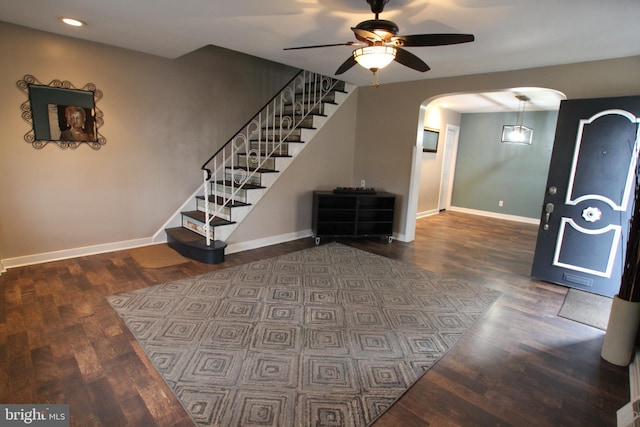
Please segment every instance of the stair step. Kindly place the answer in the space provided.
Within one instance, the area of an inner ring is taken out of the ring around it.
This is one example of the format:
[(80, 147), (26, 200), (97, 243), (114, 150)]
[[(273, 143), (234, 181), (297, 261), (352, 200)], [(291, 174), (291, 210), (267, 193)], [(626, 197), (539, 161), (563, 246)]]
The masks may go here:
[(247, 183), (240, 185), (233, 183), (229, 180), (225, 180), (223, 181), (216, 181), (215, 184), (216, 184), (231, 188), (232, 187), (235, 189), (239, 188), (243, 190), (259, 189), (263, 189), (267, 187), (258, 185)]
[[(273, 139), (274, 135), (266, 135), (262, 134), (262, 139), (258, 139), (257, 136), (253, 136), (250, 141), (250, 143), (255, 144), (259, 142), (273, 144)], [(298, 133), (291, 134), (284, 138), (282, 142), (284, 143), (291, 142), (299, 143), (305, 141), (302, 141), (301, 136), (298, 131)], [(279, 141), (274, 142), (277, 144)], [(279, 137), (281, 135), (275, 135)]]
[(227, 167), (224, 169), (229, 170), (241, 170), (249, 172), (266, 173), (278, 173), (279, 171), (274, 169), (262, 168), (256, 168), (244, 166), (237, 165), (232, 168), (233, 167)]
[(290, 115), (294, 113), (297, 114), (306, 114), (322, 116), (326, 116), (324, 113), (324, 105), (325, 104), (321, 103), (317, 105), (310, 109), (305, 108), (302, 112), (298, 106), (294, 106), (293, 104), (287, 104), (283, 105), (281, 113), (284, 115)]
[[(294, 157), (288, 154), (286, 154), (274, 153), (269, 155), (270, 158), (287, 158)], [(236, 154), (240, 157), (246, 157), (249, 155), (245, 153), (238, 153)], [(264, 156), (266, 155), (264, 152), (260, 154)]]
[[(344, 92), (345, 90), (346, 83), (344, 81), (336, 79), (332, 79), (334, 86), (331, 91), (338, 92)], [(308, 86), (313, 87), (317, 86), (314, 82), (310, 82), (309, 84), (308, 82)]]
[[(262, 128), (261, 135), (263, 140), (269, 137), (278, 136), (276, 137), (282, 138), (287, 137), (286, 140), (291, 140), (292, 137), (300, 137), (301, 133), (301, 129), (315, 129), (312, 127), (299, 127), (297, 128), (284, 130), (280, 128)], [(257, 134), (252, 136), (259, 139)]]
[[(215, 215), (220, 218), (230, 221), (232, 220), (232, 207), (228, 205), (224, 206), (221, 204), (217, 205), (212, 202), (210, 202), (208, 207), (210, 215)], [(198, 211), (205, 212), (207, 206), (204, 200), (204, 196), (197, 196), (196, 201), (196, 207)], [(189, 227), (194, 230), (199, 234), (204, 234), (204, 223), (201, 224), (199, 220), (195, 220), (192, 218), (188, 218), (189, 221), (197, 221), (196, 227)], [(215, 238), (215, 230), (213, 230), (210, 235), (211, 238)]]
[[(226, 199), (220, 196), (214, 197), (216, 196), (210, 195), (208, 197), (209, 202), (214, 203), (218, 205), (223, 205), (227, 200), (227, 206), (232, 208), (235, 207), (239, 207), (248, 206), (251, 204), (243, 202), (235, 200), (231, 200), (230, 203), (228, 198)], [(196, 196), (196, 199), (203, 201), (204, 201), (204, 196)]]
[[(224, 219), (232, 223), (234, 222), (232, 212), (234, 208), (237, 208), (250, 206), (251, 204), (240, 201), (219, 196), (217, 197), (211, 195), (208, 197), (209, 203), (209, 211), (211, 216), (214, 212), (220, 218)], [(204, 212), (207, 206), (203, 196), (197, 196), (196, 201), (197, 211)], [(219, 223), (218, 225), (227, 225), (225, 224)], [(203, 223), (205, 221), (199, 221)]]
[(262, 126), (262, 129), (278, 129), (282, 127), (287, 127), (288, 121), (293, 121), (293, 116), (299, 121), (296, 128), (313, 128), (313, 119), (314, 115), (308, 115), (300, 120), (301, 116), (295, 115), (296, 116), (282, 114), (284, 115), (280, 116), (274, 117), (275, 123), (271, 120), (265, 121)]
[[(194, 211), (182, 212), (182, 227), (202, 236), (206, 236), (205, 223), (205, 212), (197, 210)], [(210, 239), (215, 239), (215, 227), (232, 224), (235, 222), (219, 217), (211, 217), (210, 221), (209, 236)]]
[[(200, 222), (201, 224), (205, 224), (205, 212), (200, 211), (198, 210), (192, 211), (182, 212), (182, 215)], [(216, 217), (212, 217), (209, 222), (212, 228), (213, 227), (232, 224), (235, 222), (227, 220), (223, 218)]]
[(211, 186), (210, 194), (218, 196), (223, 196), (228, 198), (232, 198), (237, 202), (241, 203), (252, 204), (251, 200), (256, 200), (255, 194), (252, 198), (251, 193), (257, 190), (265, 189), (265, 187), (250, 181), (240, 185), (236, 183), (232, 183), (229, 179), (224, 180), (211, 181), (210, 188)]
[[(315, 89), (318, 85), (314, 82), (310, 82), (304, 86), (305, 90), (303, 91), (307, 94), (310, 94), (319, 97), (321, 94)], [(340, 92), (345, 93), (345, 83), (342, 81), (338, 81), (335, 85), (330, 91), (326, 93), (328, 97), (336, 92)], [(302, 92), (301, 87), (296, 90), (296, 94), (301, 94)]]
[[(247, 185), (252, 185), (256, 187), (262, 188), (262, 174), (256, 173), (249, 177), (246, 171), (238, 169), (225, 169), (224, 180), (229, 183), (234, 182), (233, 189), (234, 191), (239, 189), (242, 194), (246, 193), (246, 189), (255, 189), (254, 187), (248, 188)], [(223, 195), (225, 194), (229, 197), (229, 192), (225, 193), (225, 189), (220, 188), (221, 183), (216, 190)], [(211, 194), (215, 194), (214, 192), (215, 188), (212, 188)]]
[(261, 128), (263, 136), (266, 132), (271, 135), (276, 134), (285, 134), (290, 132), (294, 134), (300, 133), (300, 129), (315, 129), (312, 123), (305, 123), (304, 121), (300, 123), (294, 128), (289, 128), (278, 126), (265, 125)]
[(211, 246), (206, 246), (206, 239), (202, 236), (187, 229), (182, 227), (165, 229), (167, 236), (167, 245), (184, 256), (207, 264), (219, 264), (224, 262), (224, 249), (228, 246), (225, 242), (218, 240), (211, 241)]
[(237, 156), (236, 167), (242, 168), (247, 166), (254, 170), (257, 165), (260, 164), (262, 169), (276, 171), (276, 160), (275, 156), (258, 156), (253, 154), (249, 155), (242, 153), (238, 153)]
[[(328, 92), (322, 101), (326, 104), (335, 104), (336, 102), (336, 92), (342, 92), (344, 91), (339, 91), (333, 90), (329, 92)], [(302, 92), (301, 90), (300, 92), (296, 92), (296, 95), (300, 95)]]
[[(290, 157), (289, 152), (289, 141), (284, 141), (281, 143), (270, 141), (260, 140), (251, 140), (249, 146), (249, 150), (257, 150), (263, 155), (270, 153), (272, 157), (276, 156), (281, 157)], [(295, 142), (300, 143), (301, 141)]]

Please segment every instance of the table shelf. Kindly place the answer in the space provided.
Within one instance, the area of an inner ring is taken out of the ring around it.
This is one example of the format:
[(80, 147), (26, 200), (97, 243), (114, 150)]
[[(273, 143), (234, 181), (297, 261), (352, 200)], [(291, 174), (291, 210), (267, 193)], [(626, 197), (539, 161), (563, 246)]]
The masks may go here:
[(360, 194), (325, 191), (314, 191), (313, 198), (312, 229), (317, 245), (321, 238), (334, 237), (387, 237), (391, 242), (393, 231), (395, 208), (395, 194), (383, 192)]

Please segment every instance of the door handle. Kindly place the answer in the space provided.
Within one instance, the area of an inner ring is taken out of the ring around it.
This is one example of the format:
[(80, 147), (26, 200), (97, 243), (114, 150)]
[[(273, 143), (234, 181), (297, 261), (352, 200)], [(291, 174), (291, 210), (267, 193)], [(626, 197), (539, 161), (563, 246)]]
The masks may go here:
[(543, 227), (545, 231), (549, 229), (549, 225), (548, 225), (550, 218), (551, 214), (554, 210), (554, 204), (552, 203), (547, 203), (545, 206), (545, 223)]

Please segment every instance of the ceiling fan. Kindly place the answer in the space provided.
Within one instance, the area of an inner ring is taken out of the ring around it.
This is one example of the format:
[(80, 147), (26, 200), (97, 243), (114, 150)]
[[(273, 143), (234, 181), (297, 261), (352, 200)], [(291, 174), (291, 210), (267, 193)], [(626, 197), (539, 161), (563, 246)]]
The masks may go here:
[(410, 68), (422, 72), (427, 72), (431, 68), (418, 57), (403, 48), (407, 47), (438, 46), (465, 43), (474, 41), (474, 34), (438, 34), (398, 35), (399, 29), (396, 23), (388, 20), (379, 19), (379, 15), (389, 0), (366, 0), (375, 15), (375, 19), (361, 22), (351, 29), (354, 33), (357, 41), (350, 41), (345, 43), (327, 44), (287, 48), (283, 50), (290, 50), (320, 48), (336, 46), (363, 46), (354, 50), (352, 54), (337, 70), (334, 74), (339, 75), (345, 72), (358, 63), (373, 72), (375, 77), (378, 70), (395, 61)]

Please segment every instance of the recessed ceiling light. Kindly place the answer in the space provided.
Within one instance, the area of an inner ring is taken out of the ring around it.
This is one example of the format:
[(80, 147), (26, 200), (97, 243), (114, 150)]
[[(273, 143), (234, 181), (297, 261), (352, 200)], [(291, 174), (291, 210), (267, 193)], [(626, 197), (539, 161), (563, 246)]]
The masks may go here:
[(68, 25), (78, 27), (86, 26), (86, 23), (83, 22), (79, 20), (72, 18), (68, 18), (64, 17), (66, 18), (60, 18), (62, 22), (63, 22)]

